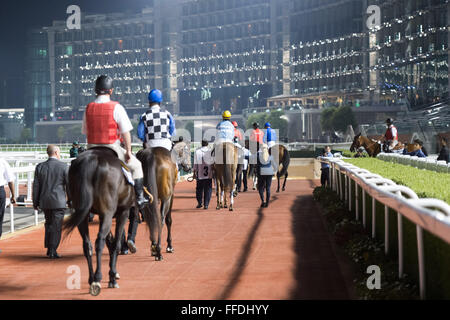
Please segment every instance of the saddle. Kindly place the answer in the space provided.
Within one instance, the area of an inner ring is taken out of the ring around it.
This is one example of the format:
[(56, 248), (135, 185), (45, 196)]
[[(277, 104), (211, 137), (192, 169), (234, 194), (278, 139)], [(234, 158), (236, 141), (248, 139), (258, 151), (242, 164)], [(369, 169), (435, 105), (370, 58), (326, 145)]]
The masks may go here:
[(134, 186), (134, 179), (132, 178), (131, 171), (127, 165), (123, 161), (118, 158), (118, 155), (116, 151), (110, 148), (106, 147), (97, 146), (89, 149), (90, 150), (97, 150), (114, 157), (118, 159), (121, 165), (123, 174), (124, 174), (125, 179), (130, 185)]

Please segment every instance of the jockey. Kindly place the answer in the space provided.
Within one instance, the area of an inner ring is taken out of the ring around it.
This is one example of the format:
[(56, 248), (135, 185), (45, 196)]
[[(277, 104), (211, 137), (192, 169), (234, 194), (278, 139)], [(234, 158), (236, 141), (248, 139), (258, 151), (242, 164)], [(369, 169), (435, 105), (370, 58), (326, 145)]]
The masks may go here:
[(170, 152), (172, 148), (171, 136), (176, 135), (175, 121), (169, 111), (161, 111), (160, 105), (163, 99), (161, 91), (154, 89), (148, 94), (149, 108), (141, 117), (138, 127), (138, 137), (146, 144), (148, 148), (161, 147), (165, 148)]
[(235, 132), (235, 128), (231, 122), (230, 120), (231, 116), (231, 115), (230, 111), (226, 110), (228, 111), (223, 112), (222, 117), (223, 120), (218, 124), (216, 128), (217, 132), (217, 143), (223, 143), (228, 142), (232, 143), (234, 142)]
[[(129, 168), (133, 177), (137, 203), (141, 210), (148, 201), (143, 194), (143, 174), (141, 162), (132, 154), (131, 147), (131, 137), (130, 132), (133, 127), (123, 106), (117, 102), (109, 100), (113, 90), (113, 82), (110, 77), (102, 75), (98, 77), (95, 83), (95, 91), (97, 95), (95, 101), (88, 104), (83, 118), (82, 131), (87, 137), (88, 149), (99, 146), (109, 148), (113, 150), (117, 153), (119, 159), (125, 162)], [(125, 149), (120, 146), (120, 139), (122, 135)]]
[(398, 133), (396, 128), (393, 123), (393, 119), (389, 118), (386, 122), (387, 126), (388, 127), (384, 136), (385, 140), (385, 144), (388, 146), (389, 150), (391, 150), (395, 148), (395, 147), (398, 143)]
[[(259, 128), (259, 124), (255, 122), (256, 123), (253, 123), (253, 130), (250, 136), (250, 141), (257, 142), (258, 144), (258, 145), (263, 143), (263, 138), (264, 134)], [(259, 151), (259, 148), (258, 149)]]
[(274, 131), (271, 127), (271, 123), (267, 122), (264, 127), (266, 130), (266, 131), (263, 138), (263, 142), (267, 144), (269, 148), (272, 148), (276, 143), (277, 138), (275, 130)]
[(236, 121), (232, 121), (232, 123), (235, 129), (234, 130), (234, 136), (236, 139), (234, 140), (238, 140), (235, 142), (239, 143), (243, 141), (243, 137), (241, 132), (238, 127), (238, 123)]

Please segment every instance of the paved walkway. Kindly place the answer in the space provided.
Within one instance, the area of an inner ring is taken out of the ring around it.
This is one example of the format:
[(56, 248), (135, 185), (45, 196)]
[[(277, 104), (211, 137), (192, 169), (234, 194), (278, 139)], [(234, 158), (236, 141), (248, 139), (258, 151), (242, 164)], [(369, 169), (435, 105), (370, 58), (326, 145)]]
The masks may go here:
[[(43, 246), (44, 231), (42, 227), (0, 241), (0, 299), (201, 299), (348, 299), (349, 295), (341, 267), (324, 226), (319, 208), (312, 198), (312, 191), (317, 182), (309, 180), (289, 180), (286, 192), (276, 194), (273, 186), (273, 199), (268, 208), (259, 209), (260, 201), (256, 191), (241, 193), (236, 199), (234, 212), (215, 210), (215, 195), (209, 210), (197, 209), (194, 194), (195, 183), (184, 182), (177, 185), (173, 216), (173, 244), (175, 252), (171, 254), (164, 253), (164, 261), (156, 262), (150, 255), (149, 234), (144, 223), (139, 226), (137, 241), (138, 252), (134, 255), (120, 256), (118, 262), (118, 271), (121, 276), (119, 289), (107, 289), (108, 257), (106, 247), (104, 253), (102, 292), (98, 297), (91, 297), (89, 293), (87, 265), (82, 253), (81, 238), (76, 230), (58, 249), (63, 258), (58, 260), (47, 260)], [(66, 286), (68, 266), (77, 265), (81, 270), (81, 290), (69, 290)], [(96, 236), (98, 225), (94, 222), (91, 226), (91, 239)]]

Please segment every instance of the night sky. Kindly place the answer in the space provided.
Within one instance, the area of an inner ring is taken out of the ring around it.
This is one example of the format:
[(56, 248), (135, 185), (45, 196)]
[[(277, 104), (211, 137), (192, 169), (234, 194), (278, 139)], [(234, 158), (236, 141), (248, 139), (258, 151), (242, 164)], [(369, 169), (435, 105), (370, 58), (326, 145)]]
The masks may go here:
[[(65, 12), (68, 6), (74, 4), (80, 6), (82, 14), (90, 14), (120, 12), (128, 11), (137, 12), (144, 7), (151, 3), (151, 0), (7, 0), (0, 3), (0, 107), (24, 107), (24, 84), (26, 41), (26, 31), (31, 28), (47, 26), (50, 26), (54, 20), (65, 20), (69, 15)], [(6, 81), (7, 105), (4, 106), (5, 79)]]

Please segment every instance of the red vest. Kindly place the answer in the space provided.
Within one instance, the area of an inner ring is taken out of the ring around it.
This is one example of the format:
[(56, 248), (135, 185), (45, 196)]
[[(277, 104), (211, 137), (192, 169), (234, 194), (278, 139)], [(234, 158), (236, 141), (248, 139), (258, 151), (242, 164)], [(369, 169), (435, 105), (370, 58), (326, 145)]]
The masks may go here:
[(115, 106), (119, 102), (111, 101), (106, 103), (97, 103), (93, 102), (88, 105), (86, 109), (86, 118), (87, 136), (87, 140), (88, 144), (112, 144), (117, 141), (120, 137), (118, 130), (118, 125), (113, 116)]
[(392, 128), (388, 128), (385, 134), (385, 139), (389, 141), (394, 140), (398, 140), (398, 131), (396, 130), (397, 131), (395, 137), (393, 136), (392, 131), (391, 129), (396, 127), (393, 126)]
[(243, 140), (243, 138), (241, 132), (240, 133), (239, 129), (235, 128), (234, 131), (234, 136), (237, 137), (239, 141)]
[(258, 127), (255, 131), (254, 129), (252, 133), (251, 132), (250, 140), (253, 141), (259, 142), (261, 145), (263, 142), (263, 136), (264, 134)]

